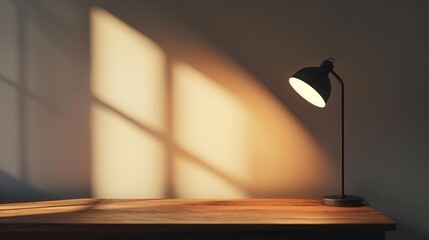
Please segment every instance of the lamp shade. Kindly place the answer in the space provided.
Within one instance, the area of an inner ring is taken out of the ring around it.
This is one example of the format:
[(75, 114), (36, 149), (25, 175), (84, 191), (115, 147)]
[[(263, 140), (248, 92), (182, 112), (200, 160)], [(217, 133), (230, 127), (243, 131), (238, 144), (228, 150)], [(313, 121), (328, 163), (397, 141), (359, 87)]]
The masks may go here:
[(330, 95), (331, 91), (331, 84), (328, 75), (333, 69), (333, 64), (331, 60), (327, 60), (322, 63), (320, 67), (310, 67), (304, 68), (295, 73), (289, 80), (289, 82), (293, 89), (302, 97), (312, 104), (316, 106), (321, 108), (325, 107)]

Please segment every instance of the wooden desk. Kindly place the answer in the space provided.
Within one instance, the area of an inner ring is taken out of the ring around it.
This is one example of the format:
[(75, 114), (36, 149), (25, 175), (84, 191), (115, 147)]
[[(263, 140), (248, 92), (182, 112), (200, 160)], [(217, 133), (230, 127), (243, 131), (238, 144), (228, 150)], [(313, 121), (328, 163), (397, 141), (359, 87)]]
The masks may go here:
[(5, 204), (0, 204), (0, 239), (153, 239), (286, 239), (341, 239), (384, 239), (386, 230), (395, 230), (396, 225), (394, 221), (369, 207), (349, 208), (339, 208), (323, 206), (319, 199), (252, 199), (228, 200), (201, 200), (173, 199), (141, 200), (74, 199), (70, 200), (47, 201)]

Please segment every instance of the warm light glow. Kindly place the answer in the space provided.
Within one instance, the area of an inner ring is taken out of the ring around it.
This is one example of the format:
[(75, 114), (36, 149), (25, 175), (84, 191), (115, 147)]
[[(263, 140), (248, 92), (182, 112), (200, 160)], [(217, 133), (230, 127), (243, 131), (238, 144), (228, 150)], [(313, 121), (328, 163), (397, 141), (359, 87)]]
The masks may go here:
[(144, 35), (140, 33), (114, 16), (100, 8), (94, 8), (91, 10), (92, 44), (92, 79), (91, 83), (94, 96), (102, 100), (106, 103), (119, 110), (128, 116), (152, 128), (162, 131), (165, 126), (165, 56), (160, 47), (154, 42)]
[(306, 100), (312, 104), (318, 107), (323, 108), (327, 105), (326, 104), (324, 100), (320, 94), (313, 88), (305, 82), (297, 78), (292, 77), (288, 80), (290, 84), (297, 93)]
[[(92, 116), (92, 146), (93, 160), (92, 165), (93, 193), (94, 197), (104, 197), (108, 198), (123, 197), (164, 197), (165, 181), (165, 148), (160, 139), (153, 137), (153, 131), (160, 132), (164, 131), (165, 123), (165, 56), (159, 47), (148, 38), (109, 13), (99, 8), (95, 8), (91, 10), (92, 44), (92, 92), (94, 96), (94, 101), (91, 112)], [(152, 133), (147, 132), (148, 128)]]
[[(236, 179), (243, 180), (249, 180), (248, 167), (248, 156), (246, 135), (249, 130), (249, 116), (246, 108), (232, 95), (214, 81), (194, 68), (183, 63), (178, 63), (173, 66), (174, 98), (175, 107), (174, 112), (175, 124), (174, 141), (197, 157), (204, 165), (208, 165), (227, 176), (232, 176)], [(244, 197), (237, 188), (229, 184), (223, 179), (195, 163), (189, 164), (183, 157), (177, 160), (178, 167), (176, 175), (176, 180), (179, 196), (196, 197), (203, 197), (221, 195), (226, 197), (235, 196)]]
[[(222, 174), (222, 168), (217, 171), (213, 171), (205, 167), (198, 162), (196, 162), (184, 156), (175, 156), (176, 172), (175, 177), (175, 182), (177, 197), (182, 198), (218, 198), (221, 196), (227, 198), (245, 198), (250, 197), (242, 188), (224, 178), (227, 176), (216, 174), (219, 170)], [(220, 161), (221, 163), (226, 164), (225, 169), (231, 169), (225, 161)], [(240, 172), (248, 172), (243, 170)]]
[[(188, 198), (303, 197), (323, 191), (331, 173), (323, 152), (301, 123), (263, 87), (255, 78), (226, 56), (201, 40), (186, 29), (169, 21), (162, 27), (162, 17), (157, 15), (156, 20), (158, 30), (143, 34), (102, 9), (94, 8), (91, 12), (92, 41), (91, 62), (93, 103), (91, 109), (92, 163), (93, 196), (107, 198), (160, 198), (169, 196)], [(144, 29), (145, 24), (153, 24), (152, 15), (141, 14), (141, 21), (133, 23)], [(162, 41), (162, 48), (144, 34)]]
[(95, 197), (106, 198), (141, 198), (148, 197), (153, 198), (160, 197), (164, 197), (165, 181), (165, 150), (163, 146), (159, 141), (135, 126), (128, 123), (107, 109), (95, 103), (92, 105), (92, 131), (94, 140), (93, 145), (93, 193)]

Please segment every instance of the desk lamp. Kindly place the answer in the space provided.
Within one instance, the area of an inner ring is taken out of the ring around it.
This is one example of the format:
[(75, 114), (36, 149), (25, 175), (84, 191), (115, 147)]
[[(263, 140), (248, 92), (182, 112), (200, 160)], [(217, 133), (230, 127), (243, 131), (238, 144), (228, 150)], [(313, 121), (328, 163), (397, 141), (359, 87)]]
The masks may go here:
[(310, 67), (304, 68), (295, 73), (289, 80), (289, 82), (292, 87), (299, 95), (312, 104), (320, 108), (324, 108), (330, 96), (331, 90), (331, 84), (328, 76), (330, 72), (339, 81), (341, 88), (341, 104), (340, 127), (340, 133), (341, 139), (340, 144), (341, 166), (341, 194), (335, 195), (323, 196), (323, 205), (339, 207), (357, 207), (366, 205), (368, 203), (362, 198), (357, 196), (347, 195), (344, 192), (344, 85), (343, 81), (333, 69), (334, 67), (334, 59), (330, 58), (321, 63), (320, 67)]

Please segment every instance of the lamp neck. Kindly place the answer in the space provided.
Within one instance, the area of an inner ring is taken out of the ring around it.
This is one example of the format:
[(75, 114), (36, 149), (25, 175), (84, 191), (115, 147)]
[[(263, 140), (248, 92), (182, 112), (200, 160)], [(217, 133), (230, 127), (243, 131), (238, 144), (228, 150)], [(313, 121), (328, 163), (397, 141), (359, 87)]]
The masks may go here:
[(341, 189), (341, 193), (340, 197), (345, 199), (344, 184), (344, 178), (345, 180), (344, 173), (344, 85), (343, 81), (336, 72), (332, 69), (330, 72), (332, 73), (339, 82), (341, 87), (341, 100), (340, 105), (341, 103), (340, 109), (341, 113), (340, 114), (340, 150), (341, 164), (340, 173)]
[(330, 58), (328, 59), (323, 62), (322, 63), (319, 68), (326, 72), (327, 73), (332, 72), (334, 68), (333, 60), (334, 61), (332, 58)]

